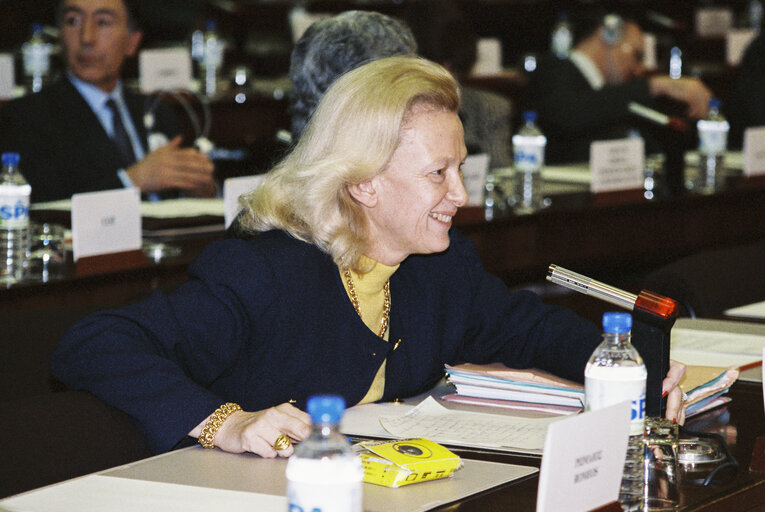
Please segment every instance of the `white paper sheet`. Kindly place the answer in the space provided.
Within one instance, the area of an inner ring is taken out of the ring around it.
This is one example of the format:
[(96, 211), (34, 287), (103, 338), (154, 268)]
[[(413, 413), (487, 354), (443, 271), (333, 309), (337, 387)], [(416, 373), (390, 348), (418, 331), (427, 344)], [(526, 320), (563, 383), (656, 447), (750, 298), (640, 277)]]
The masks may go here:
[(689, 365), (728, 367), (731, 366), (741, 366), (760, 360), (763, 347), (765, 347), (765, 325), (745, 322), (718, 320), (681, 318), (677, 320), (671, 332), (671, 358)]
[(534, 419), (492, 414), (449, 410), (438, 404), (434, 398), (429, 397), (404, 415), (380, 417), (380, 423), (388, 432), (396, 437), (424, 437), (440, 443), (495, 448), (517, 448), (523, 450), (543, 450), (548, 424), (561, 419), (559, 417), (539, 418)]
[(275, 512), (284, 512), (287, 508), (286, 498), (282, 496), (181, 485), (99, 475), (89, 475), (81, 478), (17, 496), (0, 502), (0, 507), (11, 512), (21, 511), (38, 512), (138, 512), (154, 511), (173, 512), (209, 512), (209, 510)]
[(765, 301), (751, 304), (726, 310), (724, 313), (726, 316), (741, 317), (760, 319), (765, 319)]
[[(205, 215), (217, 216), (224, 217), (223, 199), (219, 198), (206, 199), (188, 198), (182, 199), (171, 199), (160, 201), (151, 202), (147, 201), (142, 201), (140, 205), (141, 217), (160, 218), (168, 218), (193, 217)], [(30, 207), (34, 210), (55, 210), (66, 211), (71, 210), (71, 199), (40, 203), (35, 203)]]

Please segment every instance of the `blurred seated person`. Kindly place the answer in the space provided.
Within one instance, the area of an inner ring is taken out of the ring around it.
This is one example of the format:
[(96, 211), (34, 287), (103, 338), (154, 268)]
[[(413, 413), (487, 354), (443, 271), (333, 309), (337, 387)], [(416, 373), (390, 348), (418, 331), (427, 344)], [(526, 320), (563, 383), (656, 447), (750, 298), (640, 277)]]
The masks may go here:
[[(265, 176), (263, 184), (243, 200), (246, 238), (229, 238), (211, 243), (189, 268), (189, 280), (169, 294), (159, 291), (146, 301), (118, 310), (95, 313), (74, 327), (58, 344), (52, 362), (53, 373), (71, 389), (85, 389), (133, 417), (154, 452), (163, 452), (193, 441), (230, 452), (251, 452), (267, 457), (292, 455), (292, 441), (303, 441), (309, 434), (310, 419), (302, 410), (311, 394), (341, 394), (348, 405), (410, 397), (431, 389), (444, 376), (444, 364), (502, 362), (511, 367), (537, 367), (582, 382), (585, 364), (601, 338), (600, 329), (563, 308), (544, 305), (532, 291), (510, 292), (500, 279), (483, 271), (474, 245), (451, 227), (454, 214), (468, 201), (460, 170), (466, 154), (459, 115), (459, 87), (443, 67), (418, 57), (396, 56), (373, 61), (344, 74), (329, 87), (290, 154)], [(685, 369), (674, 364), (664, 383), (669, 394), (667, 414), (682, 420), (678, 383)]]
[[(420, 15), (411, 16), (410, 23), (417, 39), (420, 55), (442, 65), (453, 74), (460, 84), (461, 90), (461, 105), (459, 113), (465, 132), (465, 142), (470, 152), (485, 153), (489, 155), (491, 168), (512, 166), (513, 160), (511, 144), (512, 131), (511, 127), (512, 105), (509, 99), (493, 92), (466, 85), (465, 81), (469, 76), (477, 57), (477, 37), (466, 16), (453, 1), (441, 0), (427, 0), (416, 4), (410, 9)], [(432, 12), (438, 12), (438, 16), (427, 16)]]
[[(182, 148), (178, 127), (171, 110), (154, 99), (131, 93), (124, 88), (120, 76), (125, 60), (135, 55), (142, 36), (131, 0), (61, 0), (58, 7), (60, 42), (66, 66), (66, 73), (40, 92), (14, 100), (0, 108), (0, 150), (20, 152), (21, 156), (21, 171), (31, 185), (33, 202), (67, 199), (76, 193), (137, 186), (143, 194), (177, 192), (195, 196), (214, 196), (213, 165), (205, 155), (193, 148)], [(152, 132), (153, 144), (150, 148), (148, 132)]]
[(576, 43), (569, 57), (562, 60), (552, 55), (541, 58), (535, 71), (530, 74), (526, 98), (527, 107), (537, 111), (539, 124), (548, 139), (546, 160), (550, 163), (589, 161), (589, 148), (592, 141), (627, 137), (642, 127), (641, 134), (646, 141), (646, 152), (657, 150), (657, 141), (644, 131), (656, 128), (649, 125), (628, 110), (629, 103), (634, 102), (653, 108), (658, 97), (667, 97), (681, 104), (684, 116), (694, 119), (703, 118), (708, 113), (708, 102), (712, 95), (709, 89), (697, 78), (683, 78), (673, 79), (668, 76), (644, 76), (645, 71), (642, 65), (644, 42), (643, 32), (637, 24), (616, 14), (585, 18), (575, 27)]
[(730, 141), (732, 147), (741, 147), (743, 142), (743, 133), (747, 127), (765, 127), (765, 34), (760, 33), (748, 46), (738, 67), (732, 88), (731, 88), (727, 102), (722, 105), (731, 126)]
[(416, 55), (417, 46), (414, 36), (408, 26), (400, 20), (372, 11), (347, 11), (331, 17), (317, 20), (301, 36), (291, 54), (290, 66), (291, 94), (291, 129), (293, 141), (297, 140), (325, 92), (337, 77), (371, 60), (397, 55)]

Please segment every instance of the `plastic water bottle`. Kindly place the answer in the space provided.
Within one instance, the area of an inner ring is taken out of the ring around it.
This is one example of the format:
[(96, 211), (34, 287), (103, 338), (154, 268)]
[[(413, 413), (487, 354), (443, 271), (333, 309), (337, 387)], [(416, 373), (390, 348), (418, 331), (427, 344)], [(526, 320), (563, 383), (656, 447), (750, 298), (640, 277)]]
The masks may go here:
[(296, 446), (294, 454), (289, 459), (286, 471), (288, 508), (289, 512), (362, 512), (362, 489), (363, 471), (360, 460), (353, 452), (350, 445), (344, 436), (339, 433), (338, 426), (346, 405), (342, 397), (330, 395), (313, 396), (308, 400), (307, 409), (312, 419), (313, 429), (311, 436), (305, 441)]
[(669, 76), (673, 79), (678, 79), (682, 77), (682, 52), (680, 48), (675, 46), (670, 49), (669, 72)]
[(217, 86), (219, 77), (223, 64), (223, 42), (218, 35), (217, 30), (217, 23), (213, 20), (208, 20), (204, 34), (204, 46), (201, 64), (203, 87), (204, 94), (208, 97), (214, 97), (217, 93)]
[(566, 11), (561, 11), (558, 16), (558, 20), (553, 29), (551, 36), (551, 50), (553, 54), (560, 59), (566, 59), (568, 56), (571, 50), (573, 42), (573, 31)]
[(709, 103), (709, 112), (705, 119), (697, 120), (697, 127), (699, 142), (699, 167), (697, 175), (690, 182), (690, 187), (693, 191), (707, 194), (719, 189), (722, 184), (724, 176), (724, 160), (727, 149), (728, 132), (730, 128), (729, 124), (720, 111), (720, 99), (712, 98)]
[(643, 473), (644, 450), (643, 446), (647, 371), (641, 356), (631, 343), (632, 316), (627, 313), (605, 313), (603, 317), (603, 340), (590, 357), (585, 370), (585, 410), (596, 410), (628, 400), (632, 403), (629, 441), (619, 499), (625, 510), (636, 510), (642, 505), (644, 484)]
[(749, 24), (750, 28), (758, 31), (761, 29), (761, 25), (763, 14), (763, 6), (761, 0), (750, 0), (747, 8), (748, 12)]
[(32, 25), (32, 34), (30, 39), (22, 45), (23, 65), (24, 73), (27, 79), (29, 89), (34, 93), (39, 92), (43, 87), (50, 71), (50, 66), (51, 44), (45, 42), (43, 35), (42, 25), (38, 23)]
[(24, 269), (24, 263), (29, 243), (28, 233), (29, 229), (29, 211), (31, 188), (19, 170), (20, 157), (18, 153), (2, 153), (2, 170), (0, 174), (0, 249), (4, 256), (0, 265), (0, 284), (7, 286), (15, 283), (23, 279)]
[(524, 124), (512, 138), (512, 142), (514, 158), (513, 182), (513, 194), (512, 205), (516, 213), (530, 213), (541, 209), (544, 205), (541, 171), (544, 165), (545, 148), (547, 140), (536, 124), (537, 113), (533, 111), (527, 111), (523, 113)]

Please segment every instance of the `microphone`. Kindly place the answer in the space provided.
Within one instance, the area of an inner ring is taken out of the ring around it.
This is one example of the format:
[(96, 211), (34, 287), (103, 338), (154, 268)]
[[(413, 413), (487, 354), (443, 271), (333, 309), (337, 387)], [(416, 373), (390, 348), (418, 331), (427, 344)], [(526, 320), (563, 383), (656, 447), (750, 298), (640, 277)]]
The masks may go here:
[(678, 315), (679, 309), (676, 301), (647, 290), (643, 290), (637, 295), (628, 292), (558, 266), (553, 264), (548, 267), (547, 280), (565, 287), (600, 299), (630, 311), (638, 310), (663, 320), (674, 318)]
[(638, 116), (662, 126), (666, 126), (676, 131), (683, 132), (688, 130), (688, 124), (683, 120), (673, 116), (669, 116), (658, 111), (645, 106), (636, 102), (629, 102), (628, 107), (629, 111)]

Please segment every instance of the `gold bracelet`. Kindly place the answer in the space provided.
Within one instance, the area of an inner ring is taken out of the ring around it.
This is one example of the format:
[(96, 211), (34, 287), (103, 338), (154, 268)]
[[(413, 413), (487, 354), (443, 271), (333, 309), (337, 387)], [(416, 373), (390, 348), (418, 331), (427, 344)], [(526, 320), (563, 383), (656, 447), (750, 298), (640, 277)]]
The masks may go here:
[(237, 404), (229, 402), (222, 405), (213, 413), (205, 424), (199, 436), (198, 441), (204, 448), (213, 449), (215, 446), (213, 440), (218, 430), (228, 417), (235, 412), (243, 408)]

